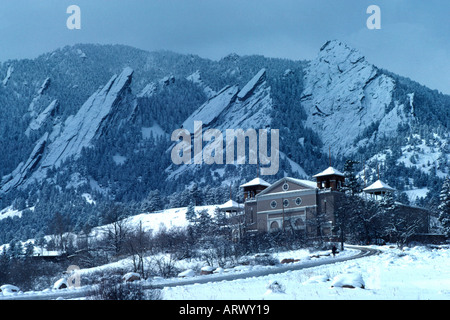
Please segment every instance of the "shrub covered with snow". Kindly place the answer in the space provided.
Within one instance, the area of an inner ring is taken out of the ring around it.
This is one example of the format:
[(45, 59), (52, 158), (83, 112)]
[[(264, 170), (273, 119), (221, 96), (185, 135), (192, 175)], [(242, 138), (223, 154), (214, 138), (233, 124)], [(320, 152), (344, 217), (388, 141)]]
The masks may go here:
[(331, 287), (352, 288), (360, 288), (364, 289), (365, 288), (365, 284), (361, 274), (357, 273), (348, 273), (344, 274), (340, 274), (333, 278), (332, 282)]

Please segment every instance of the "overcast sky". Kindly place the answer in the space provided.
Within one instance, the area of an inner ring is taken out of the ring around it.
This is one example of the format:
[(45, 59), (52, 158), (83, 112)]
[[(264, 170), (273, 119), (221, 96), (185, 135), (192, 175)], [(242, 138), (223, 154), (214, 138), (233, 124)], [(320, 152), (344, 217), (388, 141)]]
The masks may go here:
[[(69, 44), (84, 43), (125, 44), (147, 50), (165, 49), (183, 53), (191, 53), (207, 58), (218, 59), (232, 52), (240, 54), (260, 54), (270, 57), (281, 57), (293, 59), (313, 59), (322, 45), (328, 40), (338, 39), (360, 50), (373, 64), (417, 81), (431, 88), (450, 94), (450, 1), (445, 0), (230, 0), (15, 0), (0, 0), (0, 61), (19, 58), (31, 58)], [(66, 27), (67, 7), (74, 4), (81, 8), (81, 30), (70, 30)], [(374, 4), (381, 8), (381, 30), (370, 30), (365, 26), (370, 14), (366, 13), (367, 7)]]

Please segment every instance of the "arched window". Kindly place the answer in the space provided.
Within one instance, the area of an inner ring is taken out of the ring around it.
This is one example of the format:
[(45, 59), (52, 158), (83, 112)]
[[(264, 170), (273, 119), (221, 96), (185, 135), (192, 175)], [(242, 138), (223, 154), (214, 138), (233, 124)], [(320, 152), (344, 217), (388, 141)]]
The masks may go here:
[(270, 231), (275, 231), (279, 229), (279, 225), (277, 221), (274, 221), (270, 223)]

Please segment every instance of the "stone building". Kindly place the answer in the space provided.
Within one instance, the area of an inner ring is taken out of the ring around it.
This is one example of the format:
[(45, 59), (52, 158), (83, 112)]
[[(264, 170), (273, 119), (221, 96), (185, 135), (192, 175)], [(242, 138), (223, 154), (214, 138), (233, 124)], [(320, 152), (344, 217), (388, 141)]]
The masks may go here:
[(279, 230), (293, 230), (302, 231), (309, 236), (331, 236), (334, 220), (334, 204), (337, 198), (344, 194), (338, 190), (345, 182), (344, 174), (335, 169), (331, 167), (315, 176), (316, 182), (288, 177), (283, 178), (271, 184), (259, 178), (253, 180), (241, 186), (243, 189), (245, 202), (244, 207), (245, 223), (247, 232), (269, 232)]
[[(334, 236), (333, 231), (335, 224), (335, 214), (339, 199), (345, 196), (342, 188), (345, 184), (345, 175), (331, 166), (324, 171), (313, 176), (316, 181), (312, 181), (285, 177), (271, 184), (260, 178), (255, 179), (240, 186), (243, 190), (244, 196), (244, 208), (240, 215), (239, 224), (240, 233), (245, 232), (269, 232), (281, 230), (286, 231), (292, 230), (303, 232), (307, 238), (321, 237), (330, 238)], [(379, 180), (363, 190), (372, 199), (378, 200), (388, 192), (395, 192), (394, 188)], [(422, 233), (427, 231), (427, 211), (421, 208), (398, 204), (400, 211), (405, 210), (421, 220), (419, 229)]]

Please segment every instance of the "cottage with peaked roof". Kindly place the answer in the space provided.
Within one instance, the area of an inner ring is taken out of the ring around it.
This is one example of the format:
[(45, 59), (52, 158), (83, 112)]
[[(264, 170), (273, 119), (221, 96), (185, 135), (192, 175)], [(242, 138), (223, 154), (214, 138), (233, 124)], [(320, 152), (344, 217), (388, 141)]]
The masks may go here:
[(219, 210), (226, 212), (230, 214), (236, 214), (244, 210), (244, 206), (231, 199), (230, 200), (223, 204), (219, 206)]
[(382, 196), (383, 196), (387, 193), (395, 192), (397, 190), (380, 180), (378, 180), (371, 185), (363, 189), (364, 192), (368, 194), (372, 195), (372, 197), (381, 195)]

